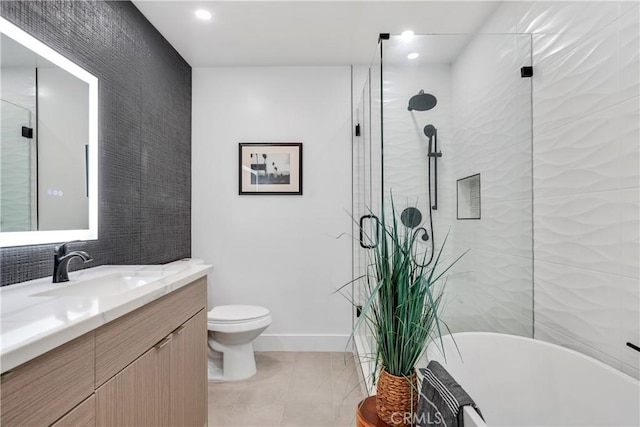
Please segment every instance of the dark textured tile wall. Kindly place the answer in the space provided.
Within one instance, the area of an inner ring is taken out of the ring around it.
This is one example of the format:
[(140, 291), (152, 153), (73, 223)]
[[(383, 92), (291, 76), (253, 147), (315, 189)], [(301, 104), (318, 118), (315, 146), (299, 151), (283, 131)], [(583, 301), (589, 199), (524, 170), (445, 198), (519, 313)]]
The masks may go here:
[[(191, 238), (191, 68), (131, 2), (77, 0), (3, 1), (0, 7), (1, 15), (99, 78), (100, 137), (99, 174), (100, 200), (98, 240), (72, 246), (87, 251), (95, 260), (86, 267), (104, 264), (159, 264), (190, 256)], [(53, 244), (1, 249), (0, 256), (2, 286), (51, 275), (53, 267)], [(77, 261), (72, 261), (70, 270), (78, 268)]]

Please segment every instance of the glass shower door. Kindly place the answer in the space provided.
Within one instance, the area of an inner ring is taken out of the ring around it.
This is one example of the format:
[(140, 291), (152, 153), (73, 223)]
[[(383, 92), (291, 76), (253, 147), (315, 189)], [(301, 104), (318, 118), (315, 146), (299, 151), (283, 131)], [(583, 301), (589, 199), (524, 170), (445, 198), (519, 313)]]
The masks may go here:
[[(380, 96), (380, 61), (378, 53), (372, 65), (368, 70), (365, 84), (354, 112), (354, 120), (355, 132), (353, 140), (353, 233), (354, 238), (353, 253), (353, 263), (354, 279), (361, 278), (355, 281), (353, 287), (354, 300), (360, 307), (365, 304), (367, 295), (366, 286), (363, 277), (372, 274), (372, 264), (370, 250), (378, 243), (381, 191), (381, 169)], [(357, 326), (354, 337), (367, 388), (370, 394), (375, 391), (372, 384), (376, 347), (370, 326), (364, 318), (360, 319), (360, 311), (358, 307), (354, 320)]]
[(36, 217), (35, 164), (35, 149), (33, 139), (27, 138), (22, 135), (22, 127), (31, 128), (31, 113), (28, 109), (1, 99), (0, 110), (0, 172), (1, 176), (0, 199), (0, 231), (7, 232), (27, 231), (37, 229)]

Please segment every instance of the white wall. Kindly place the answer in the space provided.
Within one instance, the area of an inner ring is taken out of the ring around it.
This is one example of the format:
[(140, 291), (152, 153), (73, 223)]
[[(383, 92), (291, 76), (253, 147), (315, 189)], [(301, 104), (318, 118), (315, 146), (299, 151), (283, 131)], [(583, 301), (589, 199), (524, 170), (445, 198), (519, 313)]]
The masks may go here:
[(534, 78), (533, 82), (534, 150), (534, 230), (535, 334), (537, 338), (565, 345), (596, 358), (635, 377), (640, 377), (640, 354), (624, 345), (628, 341), (640, 344), (639, 167), (640, 8), (636, 2), (506, 2), (497, 11), (487, 30), (533, 33)]
[[(254, 304), (271, 309), (273, 323), (256, 343), (257, 350), (307, 350), (344, 351), (351, 328), (351, 307), (344, 298), (332, 292), (351, 278), (351, 238), (335, 239), (339, 234), (351, 232), (351, 182), (351, 80), (349, 67), (245, 67), (241, 68), (197, 68), (193, 70), (192, 201), (192, 257), (203, 259), (215, 267), (209, 278), (210, 287), (209, 304)], [(303, 142), (303, 196), (238, 196), (238, 142)]]

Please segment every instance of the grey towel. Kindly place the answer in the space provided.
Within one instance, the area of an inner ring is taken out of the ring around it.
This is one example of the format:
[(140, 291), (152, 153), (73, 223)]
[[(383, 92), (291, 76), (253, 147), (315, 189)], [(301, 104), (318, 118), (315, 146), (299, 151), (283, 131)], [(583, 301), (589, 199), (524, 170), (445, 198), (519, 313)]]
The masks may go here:
[(482, 418), (482, 414), (471, 398), (464, 390), (442, 366), (436, 361), (431, 361), (428, 365), (426, 369), (419, 369), (424, 376), (416, 412), (416, 423), (418, 427), (436, 426), (441, 427), (452, 427), (457, 426), (462, 427), (464, 424), (462, 407), (469, 405), (473, 407)]

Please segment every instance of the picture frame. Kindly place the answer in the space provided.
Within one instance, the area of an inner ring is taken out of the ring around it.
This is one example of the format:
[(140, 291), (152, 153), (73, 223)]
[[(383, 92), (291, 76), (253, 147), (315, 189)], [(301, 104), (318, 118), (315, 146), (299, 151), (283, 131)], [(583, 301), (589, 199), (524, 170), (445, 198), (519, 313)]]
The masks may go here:
[(239, 195), (302, 195), (302, 159), (302, 142), (284, 142), (282, 143), (239, 143)]

